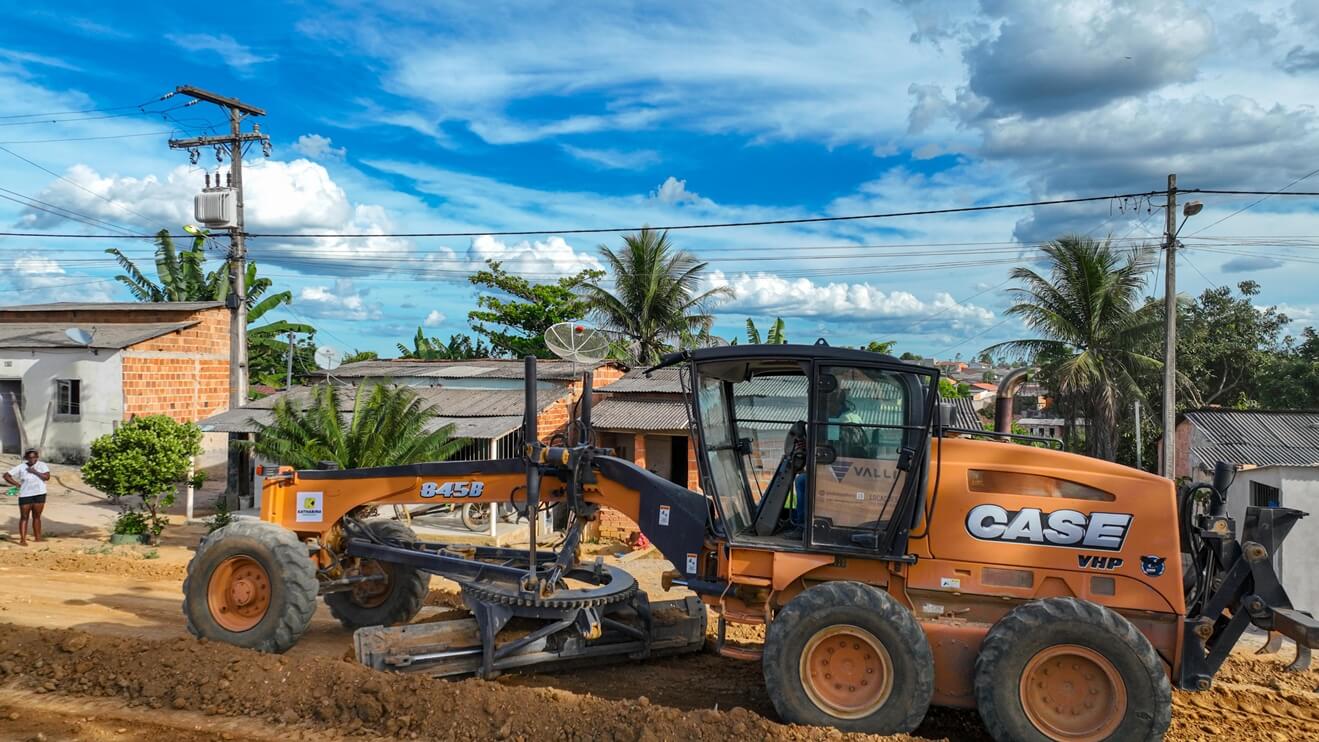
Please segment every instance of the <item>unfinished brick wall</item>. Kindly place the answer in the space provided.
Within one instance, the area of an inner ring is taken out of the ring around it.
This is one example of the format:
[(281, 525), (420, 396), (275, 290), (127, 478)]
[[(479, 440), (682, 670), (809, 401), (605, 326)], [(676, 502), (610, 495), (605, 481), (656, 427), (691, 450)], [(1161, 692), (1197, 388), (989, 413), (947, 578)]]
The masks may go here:
[[(229, 408), (229, 311), (222, 307), (194, 312), (187, 318), (198, 321), (197, 325), (131, 346), (123, 351), (123, 388), (125, 417), (162, 413), (180, 421), (196, 421)], [(140, 314), (135, 312), (122, 312), (115, 315)], [(162, 321), (159, 315), (153, 315), (154, 321)]]

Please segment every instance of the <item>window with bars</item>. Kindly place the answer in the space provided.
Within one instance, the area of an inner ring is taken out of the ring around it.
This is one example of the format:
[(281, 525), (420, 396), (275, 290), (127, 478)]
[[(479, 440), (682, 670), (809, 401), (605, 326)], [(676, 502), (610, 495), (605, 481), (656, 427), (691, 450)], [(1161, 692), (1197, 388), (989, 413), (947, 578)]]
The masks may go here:
[(56, 401), (57, 399), (56, 414), (66, 416), (79, 416), (81, 412), (81, 395), (80, 380), (76, 379), (56, 379), (57, 392)]

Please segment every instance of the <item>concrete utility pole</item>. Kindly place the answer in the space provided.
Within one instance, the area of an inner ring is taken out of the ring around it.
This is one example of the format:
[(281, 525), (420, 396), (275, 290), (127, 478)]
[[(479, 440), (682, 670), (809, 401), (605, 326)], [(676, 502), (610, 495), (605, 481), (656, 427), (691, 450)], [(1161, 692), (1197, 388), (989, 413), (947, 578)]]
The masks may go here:
[[(244, 133), (240, 127), (245, 116), (265, 116), (264, 110), (235, 99), (190, 86), (178, 86), (177, 93), (214, 104), (226, 110), (231, 125), (228, 136), (206, 136), (168, 141), (172, 149), (198, 150), (203, 147), (215, 147), (221, 152), (227, 152), (231, 161), (230, 185), (235, 191), (236, 220), (230, 229), (231, 245), (228, 260), (231, 284), (227, 303), (231, 311), (230, 346), (230, 410), (245, 406), (248, 391), (247, 316), (245, 275), (246, 267), (244, 204), (242, 169), (243, 146), (249, 142), (261, 142), (264, 151), (268, 154), (269, 138), (254, 125), (252, 132)], [(247, 493), (250, 478), (239, 475), (247, 470), (250, 457), (245, 447), (231, 447), (229, 474), (229, 490), (241, 496)]]
[(286, 389), (291, 388), (293, 368), (293, 359), (295, 347), (295, 333), (291, 331), (287, 334), (288, 342), (288, 346), (286, 362)]
[(1175, 478), (1176, 446), (1176, 391), (1176, 321), (1177, 311), (1175, 261), (1177, 226), (1176, 192), (1176, 174), (1169, 174), (1167, 184), (1165, 259), (1166, 284), (1165, 289), (1165, 361), (1162, 411), (1163, 425), (1161, 475), (1171, 479)]
[(1136, 468), (1143, 469), (1142, 413), (1142, 407), (1141, 402), (1138, 398), (1134, 403), (1135, 431), (1135, 441), (1137, 460)]

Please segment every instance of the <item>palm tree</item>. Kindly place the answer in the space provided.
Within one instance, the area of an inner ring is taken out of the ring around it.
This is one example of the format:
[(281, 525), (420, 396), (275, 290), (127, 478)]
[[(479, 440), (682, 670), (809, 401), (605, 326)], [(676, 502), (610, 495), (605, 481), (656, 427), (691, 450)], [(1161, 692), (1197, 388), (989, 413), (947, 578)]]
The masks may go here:
[(266, 459), (297, 468), (314, 468), (322, 462), (333, 462), (342, 469), (394, 465), (444, 460), (458, 452), (467, 441), (452, 438), (453, 424), (431, 429), (433, 419), (438, 413), (409, 387), (370, 383), (358, 388), (350, 413), (340, 411), (340, 387), (328, 384), (313, 388), (311, 403), (303, 410), (287, 397), (280, 399), (273, 408), (273, 423), (259, 426), (254, 449)]
[(492, 351), (479, 337), (474, 344), (470, 336), (462, 334), (452, 334), (447, 343), (435, 337), (426, 337), (420, 325), (413, 339), (413, 347), (409, 348), (400, 342), (396, 344), (401, 358), (423, 360), (463, 360), (491, 357)]
[(1042, 337), (990, 345), (984, 352), (1004, 351), (1043, 366), (1043, 375), (1051, 381), (1059, 406), (1070, 426), (1073, 409), (1086, 417), (1085, 451), (1089, 455), (1112, 461), (1116, 455), (1119, 413), (1127, 400), (1144, 398), (1135, 377), (1161, 367), (1161, 362), (1137, 350), (1162, 324), (1157, 305), (1139, 301), (1152, 260), (1147, 249), (1121, 253), (1107, 240), (1100, 241), (1069, 234), (1044, 246), (1047, 276), (1023, 266), (1012, 270), (1012, 277), (1023, 284), (1009, 291), (1018, 300), (1006, 313), (1020, 318)]
[(733, 297), (731, 289), (723, 287), (700, 291), (704, 271), (708, 264), (673, 246), (666, 233), (644, 228), (639, 233), (625, 235), (623, 248), (617, 252), (603, 244), (599, 247), (612, 276), (613, 288), (605, 288), (596, 280), (584, 286), (584, 294), (591, 304), (593, 313), (604, 326), (634, 346), (634, 360), (641, 363), (652, 363), (677, 340), (710, 328), (714, 318), (706, 310), (717, 299)]

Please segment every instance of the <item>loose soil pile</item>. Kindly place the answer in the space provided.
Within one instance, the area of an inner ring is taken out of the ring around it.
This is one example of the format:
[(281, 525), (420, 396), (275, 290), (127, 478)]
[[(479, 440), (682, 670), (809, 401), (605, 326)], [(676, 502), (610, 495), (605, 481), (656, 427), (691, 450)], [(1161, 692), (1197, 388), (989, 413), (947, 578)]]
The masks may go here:
[(111, 546), (88, 541), (86, 546), (71, 550), (66, 543), (57, 547), (35, 542), (24, 548), (14, 545), (0, 548), (0, 564), (83, 574), (105, 574), (137, 580), (182, 580), (186, 576), (187, 554), (180, 554), (178, 549), (143, 546)]
[[(80, 632), (6, 626), (0, 634), (0, 673), (6, 686), (39, 693), (117, 698), (134, 707), (234, 717), (258, 717), (283, 725), (324, 728), (341, 734), (462, 740), (599, 739), (627, 740), (824, 739), (910, 739), (841, 734), (835, 730), (775, 724), (745, 709), (685, 711), (653, 705), (644, 696), (631, 701), (612, 701), (550, 689), (512, 687), (476, 680), (449, 682), (420, 677), (377, 673), (352, 662), (324, 658), (263, 655), (221, 644), (185, 639), (157, 642), (90, 635)], [(644, 665), (615, 671), (646, 673)]]

